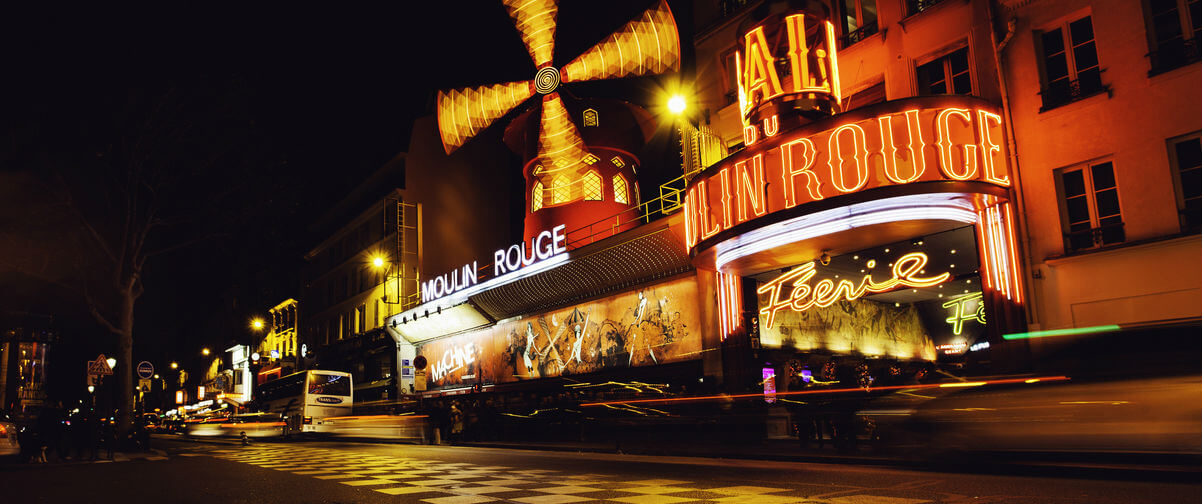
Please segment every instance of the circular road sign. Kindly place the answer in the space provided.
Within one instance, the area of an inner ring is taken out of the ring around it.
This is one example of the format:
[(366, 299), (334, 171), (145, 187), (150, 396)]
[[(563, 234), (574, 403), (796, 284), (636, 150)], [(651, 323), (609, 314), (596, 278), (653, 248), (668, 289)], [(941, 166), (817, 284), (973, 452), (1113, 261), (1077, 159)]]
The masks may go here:
[(139, 377), (143, 379), (149, 379), (153, 376), (154, 372), (154, 367), (150, 362), (146, 361), (141, 361), (138, 365), (136, 369)]

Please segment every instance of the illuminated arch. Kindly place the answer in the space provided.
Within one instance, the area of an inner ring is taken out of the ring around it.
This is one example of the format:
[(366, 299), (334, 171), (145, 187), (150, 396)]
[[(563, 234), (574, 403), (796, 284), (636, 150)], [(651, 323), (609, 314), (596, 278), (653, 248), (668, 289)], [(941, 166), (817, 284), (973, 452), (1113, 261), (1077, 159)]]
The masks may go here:
[(582, 191), (584, 200), (599, 201), (603, 200), (603, 189), (601, 176), (595, 171), (588, 171), (582, 178)]
[(613, 176), (612, 182), (614, 194), (614, 200), (616, 203), (629, 204), (628, 184), (622, 175), (618, 174)]
[(551, 191), (552, 195), (552, 204), (567, 203), (571, 198), (570, 183), (565, 176), (556, 176), (552, 181)]
[(531, 213), (536, 212), (543, 208), (544, 200), (544, 188), (542, 182), (537, 180), (533, 186), (531, 197)]

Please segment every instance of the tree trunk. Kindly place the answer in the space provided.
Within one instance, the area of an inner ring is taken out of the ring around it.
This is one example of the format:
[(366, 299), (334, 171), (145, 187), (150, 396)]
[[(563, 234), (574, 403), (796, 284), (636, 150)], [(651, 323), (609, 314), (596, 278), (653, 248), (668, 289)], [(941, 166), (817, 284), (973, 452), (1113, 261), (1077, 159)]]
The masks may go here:
[(119, 402), (116, 428), (119, 444), (123, 444), (132, 428), (133, 414), (133, 379), (134, 365), (132, 361), (134, 296), (128, 290), (121, 293), (118, 341), (119, 348), (118, 365), (120, 380)]

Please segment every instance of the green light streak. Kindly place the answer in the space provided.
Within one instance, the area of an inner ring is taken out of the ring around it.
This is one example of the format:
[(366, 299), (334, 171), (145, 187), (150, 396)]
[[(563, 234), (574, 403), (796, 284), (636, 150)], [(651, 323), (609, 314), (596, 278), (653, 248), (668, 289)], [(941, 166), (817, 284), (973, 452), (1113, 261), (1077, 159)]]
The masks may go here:
[(1122, 328), (1118, 325), (1102, 325), (1089, 327), (1039, 331), (1006, 334), (1002, 336), (1004, 340), (1012, 340), (1074, 335), (1078, 335), (1117, 331)]

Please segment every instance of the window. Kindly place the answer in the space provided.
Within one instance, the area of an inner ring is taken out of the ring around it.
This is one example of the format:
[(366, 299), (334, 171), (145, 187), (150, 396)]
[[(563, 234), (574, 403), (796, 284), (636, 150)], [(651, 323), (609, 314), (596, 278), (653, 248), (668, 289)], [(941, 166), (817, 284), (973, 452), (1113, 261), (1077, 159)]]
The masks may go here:
[(600, 175), (594, 171), (588, 171), (583, 177), (582, 187), (584, 196), (584, 200), (589, 200), (598, 201), (603, 200), (603, 194), (602, 181)]
[(739, 48), (736, 46), (725, 52), (722, 58), (722, 62), (725, 72), (725, 92), (726, 104), (730, 104), (737, 101), (738, 85), (738, 67), (736, 63), (736, 56)]
[(918, 95), (957, 94), (971, 94), (973, 90), (969, 68), (969, 57), (967, 45), (944, 56), (922, 65), (917, 68), (918, 85)]
[(355, 326), (355, 333), (360, 333), (366, 330), (366, 305), (360, 305), (356, 308), (355, 317), (356, 315)]
[(537, 180), (533, 186), (531, 197), (531, 214), (542, 209), (544, 202), (544, 190), (542, 182)]
[(1202, 0), (1150, 0), (1147, 5), (1148, 32), (1150, 48), (1151, 70), (1150, 75), (1161, 73), (1201, 60), (1197, 41), (1202, 33)]
[(846, 111), (878, 103), (884, 102), (886, 98), (884, 81), (880, 81), (875, 84), (868, 87), (842, 99), (842, 110)]
[(1099, 61), (1094, 41), (1094, 35), (1090, 16), (1086, 16), (1056, 28), (1038, 34), (1042, 52), (1043, 88), (1041, 92), (1043, 104), (1042, 110), (1047, 110), (1105, 91), (1100, 78)]
[(876, 0), (842, 0), (842, 18), (843, 47), (847, 47), (878, 32), (876, 4)]
[(1062, 222), (1066, 251), (1070, 252), (1123, 242), (1125, 237), (1112, 162), (1106, 161), (1061, 170), (1058, 174), (1061, 196)]
[(627, 204), (629, 203), (628, 190), (627, 184), (624, 178), (620, 175), (614, 175), (612, 179), (614, 195), (614, 200), (616, 203)]
[(1196, 133), (1185, 137), (1181, 137), (1170, 141), (1170, 160), (1174, 170), (1180, 219), (1183, 231), (1195, 231), (1202, 230), (1202, 135)]
[(346, 314), (340, 314), (338, 322), (338, 339), (342, 339), (346, 338), (348, 329), (348, 322)]
[(375, 305), (375, 316), (374, 327), (380, 327), (384, 325), (384, 319), (385, 315), (382, 309), (383, 307), (380, 299), (376, 299), (374, 303)]
[(570, 199), (570, 184), (564, 176), (558, 176), (553, 179), (551, 188), (552, 196), (552, 204), (567, 203)]

